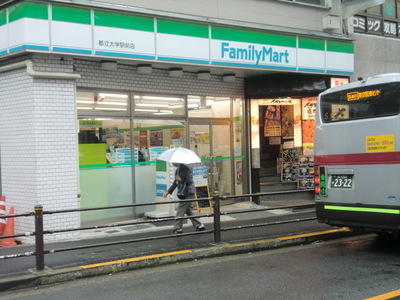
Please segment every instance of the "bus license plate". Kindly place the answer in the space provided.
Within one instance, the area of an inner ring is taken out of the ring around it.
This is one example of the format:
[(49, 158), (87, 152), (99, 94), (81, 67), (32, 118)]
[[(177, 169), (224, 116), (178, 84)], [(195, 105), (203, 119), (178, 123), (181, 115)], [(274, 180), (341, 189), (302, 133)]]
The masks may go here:
[(353, 175), (332, 175), (331, 188), (352, 188), (353, 179)]

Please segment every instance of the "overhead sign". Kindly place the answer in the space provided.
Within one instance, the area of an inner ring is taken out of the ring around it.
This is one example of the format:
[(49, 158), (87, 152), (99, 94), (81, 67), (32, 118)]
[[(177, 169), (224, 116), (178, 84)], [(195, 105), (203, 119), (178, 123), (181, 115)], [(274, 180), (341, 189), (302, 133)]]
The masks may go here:
[(216, 26), (209, 24), (202, 24), (121, 13), (44, 3), (24, 1), (0, 12), (0, 56), (13, 53), (43, 51), (54, 53), (93, 55), (150, 61), (167, 61), (233, 67), (244, 67), (256, 69), (266, 69), (301, 71), (311, 71), (317, 73), (325, 73), (352, 74), (354, 70), (354, 47), (352, 42), (274, 33), (248, 29), (239, 29)]

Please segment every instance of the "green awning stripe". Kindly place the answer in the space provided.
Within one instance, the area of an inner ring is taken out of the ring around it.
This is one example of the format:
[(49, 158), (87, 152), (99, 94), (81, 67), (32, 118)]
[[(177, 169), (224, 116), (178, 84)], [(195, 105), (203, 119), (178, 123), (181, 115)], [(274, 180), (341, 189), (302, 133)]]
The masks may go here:
[(303, 48), (308, 49), (325, 51), (325, 41), (320, 39), (309, 38), (303, 37), (299, 37), (299, 48)]
[(9, 22), (11, 22), (24, 18), (28, 18), (41, 19), (48, 20), (48, 6), (47, 4), (37, 3), (25, 2), (21, 2), (9, 8)]
[(395, 214), (400, 214), (400, 210), (396, 209), (392, 209), (374, 208), (354, 207), (344, 206), (340, 206), (326, 205), (325, 204), (324, 209), (331, 210), (346, 211), (359, 212), (376, 213)]
[(5, 25), (7, 23), (7, 19), (6, 10), (1, 10), (0, 13), (0, 26)]
[(52, 5), (52, 19), (55, 21), (59, 21), (76, 23), (90, 25), (91, 23), (91, 12), (89, 9), (85, 9), (70, 7), (56, 5)]
[(208, 25), (199, 24), (184, 22), (168, 20), (158, 19), (157, 22), (157, 33), (173, 34), (187, 36), (203, 38), (208, 38), (209, 34)]
[[(123, 167), (132, 166), (132, 163), (118, 163), (116, 164), (98, 164), (84, 165), (80, 165), (79, 168), (82, 169), (91, 169), (108, 168)], [(157, 162), (155, 161), (146, 161), (144, 162), (135, 162), (134, 165), (149, 165), (154, 164)], [(217, 157), (213, 159), (215, 160), (224, 160), (231, 159), (231, 157), (227, 156), (229, 157)], [(236, 160), (245, 158), (245, 156), (235, 156), (234, 159)], [(204, 162), (212, 160), (209, 158), (202, 158), (201, 160)]]
[(115, 13), (99, 11), (95, 11), (94, 16), (95, 20), (94, 21), (95, 25), (102, 26), (118, 28), (145, 31), (154, 32), (154, 23), (153, 18), (136, 16), (124, 14)]
[(220, 27), (212, 27), (212, 39), (225, 40), (241, 42), (262, 44), (271, 45), (281, 46), (286, 47), (296, 47), (296, 37), (294, 36), (285, 35), (246, 30), (240, 29), (236, 29)]
[(327, 51), (349, 53), (353, 54), (354, 52), (354, 46), (352, 42), (335, 41), (327, 40)]

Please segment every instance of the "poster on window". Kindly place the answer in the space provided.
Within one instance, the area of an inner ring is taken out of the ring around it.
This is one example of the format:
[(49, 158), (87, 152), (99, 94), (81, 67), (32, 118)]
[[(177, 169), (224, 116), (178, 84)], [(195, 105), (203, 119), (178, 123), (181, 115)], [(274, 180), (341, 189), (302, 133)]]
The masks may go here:
[(182, 147), (183, 145), (183, 143), (184, 129), (180, 128), (178, 129), (172, 129), (170, 130), (171, 138), (172, 142), (170, 143), (175, 147)]
[(161, 130), (150, 130), (150, 146), (162, 146), (163, 144), (163, 131)]
[(264, 136), (268, 137), (281, 136), (282, 129), (281, 126), (281, 118), (280, 113), (281, 115), (280, 106), (278, 105), (267, 105), (267, 107), (265, 113), (264, 132)]
[(294, 136), (294, 121), (293, 106), (291, 105), (282, 105), (281, 107), (282, 121), (282, 136), (284, 139), (293, 138)]
[(147, 148), (148, 146), (147, 135), (147, 131), (140, 131), (140, 146), (141, 150), (143, 148)]
[(302, 101), (302, 119), (305, 120), (315, 120), (316, 105), (317, 99), (316, 97), (312, 97), (310, 98), (303, 98)]

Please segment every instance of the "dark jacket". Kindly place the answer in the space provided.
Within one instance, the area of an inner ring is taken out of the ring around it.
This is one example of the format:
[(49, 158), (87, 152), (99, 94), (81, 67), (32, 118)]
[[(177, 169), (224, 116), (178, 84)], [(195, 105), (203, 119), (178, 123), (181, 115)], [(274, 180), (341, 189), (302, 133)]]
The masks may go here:
[(192, 198), (195, 193), (195, 189), (194, 185), (192, 172), (191, 168), (184, 164), (180, 164), (175, 173), (175, 178), (177, 174), (179, 175), (182, 180), (179, 180), (175, 179), (172, 185), (171, 186), (168, 190), (168, 194), (172, 194), (176, 187), (177, 189), (177, 195), (179, 199)]

